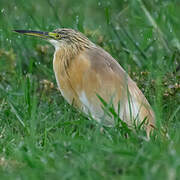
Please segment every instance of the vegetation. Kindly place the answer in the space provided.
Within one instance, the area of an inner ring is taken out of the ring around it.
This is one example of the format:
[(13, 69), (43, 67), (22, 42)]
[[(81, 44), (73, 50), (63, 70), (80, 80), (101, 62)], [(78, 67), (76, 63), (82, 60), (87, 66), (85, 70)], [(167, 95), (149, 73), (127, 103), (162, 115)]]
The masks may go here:
[[(180, 4), (180, 0), (153, 0), (149, 1), (141, 0), (71, 0), (67, 1), (49, 0), (41, 0), (37, 1), (31, 0), (1, 0), (0, 7), (0, 179), (83, 179), (177, 179), (180, 175), (180, 84)], [(85, 34), (93, 41), (109, 52), (126, 70), (137, 83), (151, 104), (156, 114), (156, 129), (150, 141), (146, 140), (144, 133), (141, 129), (130, 133), (127, 127), (123, 129), (118, 126), (113, 128), (104, 128), (103, 132), (101, 125), (89, 120), (65, 101), (57, 89), (52, 64), (54, 49), (50, 44), (36, 38), (20, 36), (11, 30), (16, 29), (27, 29), (49, 31), (61, 27), (65, 27), (77, 29)], [(123, 135), (128, 131), (128, 138)]]

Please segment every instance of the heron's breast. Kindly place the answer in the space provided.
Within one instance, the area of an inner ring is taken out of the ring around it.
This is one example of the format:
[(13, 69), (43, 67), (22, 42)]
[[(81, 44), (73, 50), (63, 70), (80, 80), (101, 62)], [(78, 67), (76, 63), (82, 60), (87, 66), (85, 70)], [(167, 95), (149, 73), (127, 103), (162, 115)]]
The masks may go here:
[[(76, 95), (74, 91), (72, 85), (71, 87), (70, 81), (68, 76), (67, 71), (65, 67), (64, 60), (59, 58), (58, 56), (54, 55), (53, 63), (53, 67), (56, 79), (57, 84), (60, 91), (62, 95), (69, 104), (71, 104), (77, 102), (77, 96)], [(79, 103), (75, 103), (77, 104)]]
[(68, 102), (68, 103), (72, 104), (72, 103), (76, 105), (80, 108), (82, 107), (82, 103), (80, 100), (79, 94), (83, 91), (83, 77), (86, 72), (87, 72), (90, 65), (88, 61), (82, 57), (80, 56), (78, 56), (67, 61), (61, 54), (61, 56), (55, 53), (53, 61), (53, 67), (55, 75), (59, 90), (60, 90), (62, 95)]

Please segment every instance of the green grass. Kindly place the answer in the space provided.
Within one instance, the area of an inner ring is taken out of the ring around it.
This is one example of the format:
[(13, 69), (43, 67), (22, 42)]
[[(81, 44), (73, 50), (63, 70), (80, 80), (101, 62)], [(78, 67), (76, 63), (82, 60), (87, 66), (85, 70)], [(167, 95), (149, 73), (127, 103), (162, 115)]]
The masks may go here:
[[(71, 0), (67, 1), (49, 0), (30, 1), (22, 0), (1, 0), (0, 5), (0, 179), (93, 179), (165, 179), (176, 180), (180, 175), (180, 135), (179, 131), (180, 125), (180, 72), (176, 70), (180, 62), (180, 0), (154, 0), (150, 1), (140, 0), (126, 1), (114, 0), (110, 1), (106, 0)], [(150, 141), (146, 141), (142, 130), (130, 133), (127, 139), (118, 127), (106, 128), (101, 133), (101, 126), (89, 120), (82, 114), (66, 103), (57, 88), (52, 67), (52, 62), (54, 49), (47, 43), (36, 38), (20, 36), (11, 31), (15, 29), (28, 29), (49, 31), (61, 27), (65, 27), (77, 29), (85, 34), (93, 41), (112, 54), (137, 83), (151, 104), (156, 114), (156, 123), (157, 129)]]

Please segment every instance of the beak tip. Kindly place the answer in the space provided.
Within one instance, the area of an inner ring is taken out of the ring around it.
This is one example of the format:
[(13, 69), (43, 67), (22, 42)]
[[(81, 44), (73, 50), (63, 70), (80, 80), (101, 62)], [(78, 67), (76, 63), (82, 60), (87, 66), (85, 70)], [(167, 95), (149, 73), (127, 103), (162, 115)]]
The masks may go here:
[(22, 30), (13, 30), (13, 32), (20, 33), (24, 33), (24, 31)]

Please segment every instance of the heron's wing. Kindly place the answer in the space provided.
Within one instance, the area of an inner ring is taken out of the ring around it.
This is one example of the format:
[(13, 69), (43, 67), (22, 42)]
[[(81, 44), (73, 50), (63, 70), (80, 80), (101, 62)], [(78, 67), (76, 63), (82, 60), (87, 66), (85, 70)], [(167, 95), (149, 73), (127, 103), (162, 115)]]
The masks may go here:
[[(106, 100), (109, 100), (109, 97), (115, 95), (117, 100), (119, 100), (124, 97), (125, 97), (126, 91), (125, 93), (125, 89), (132, 80), (130, 79), (128, 75), (113, 57), (101, 48), (97, 46), (97, 48), (90, 49), (85, 52), (85, 56), (90, 63), (90, 67), (88, 71), (86, 73), (84, 77), (84, 82), (83, 80), (84, 87), (88, 93), (88, 94), (95, 93), (89, 91), (94, 91), (101, 96)], [(86, 82), (91, 82), (87, 86)]]

